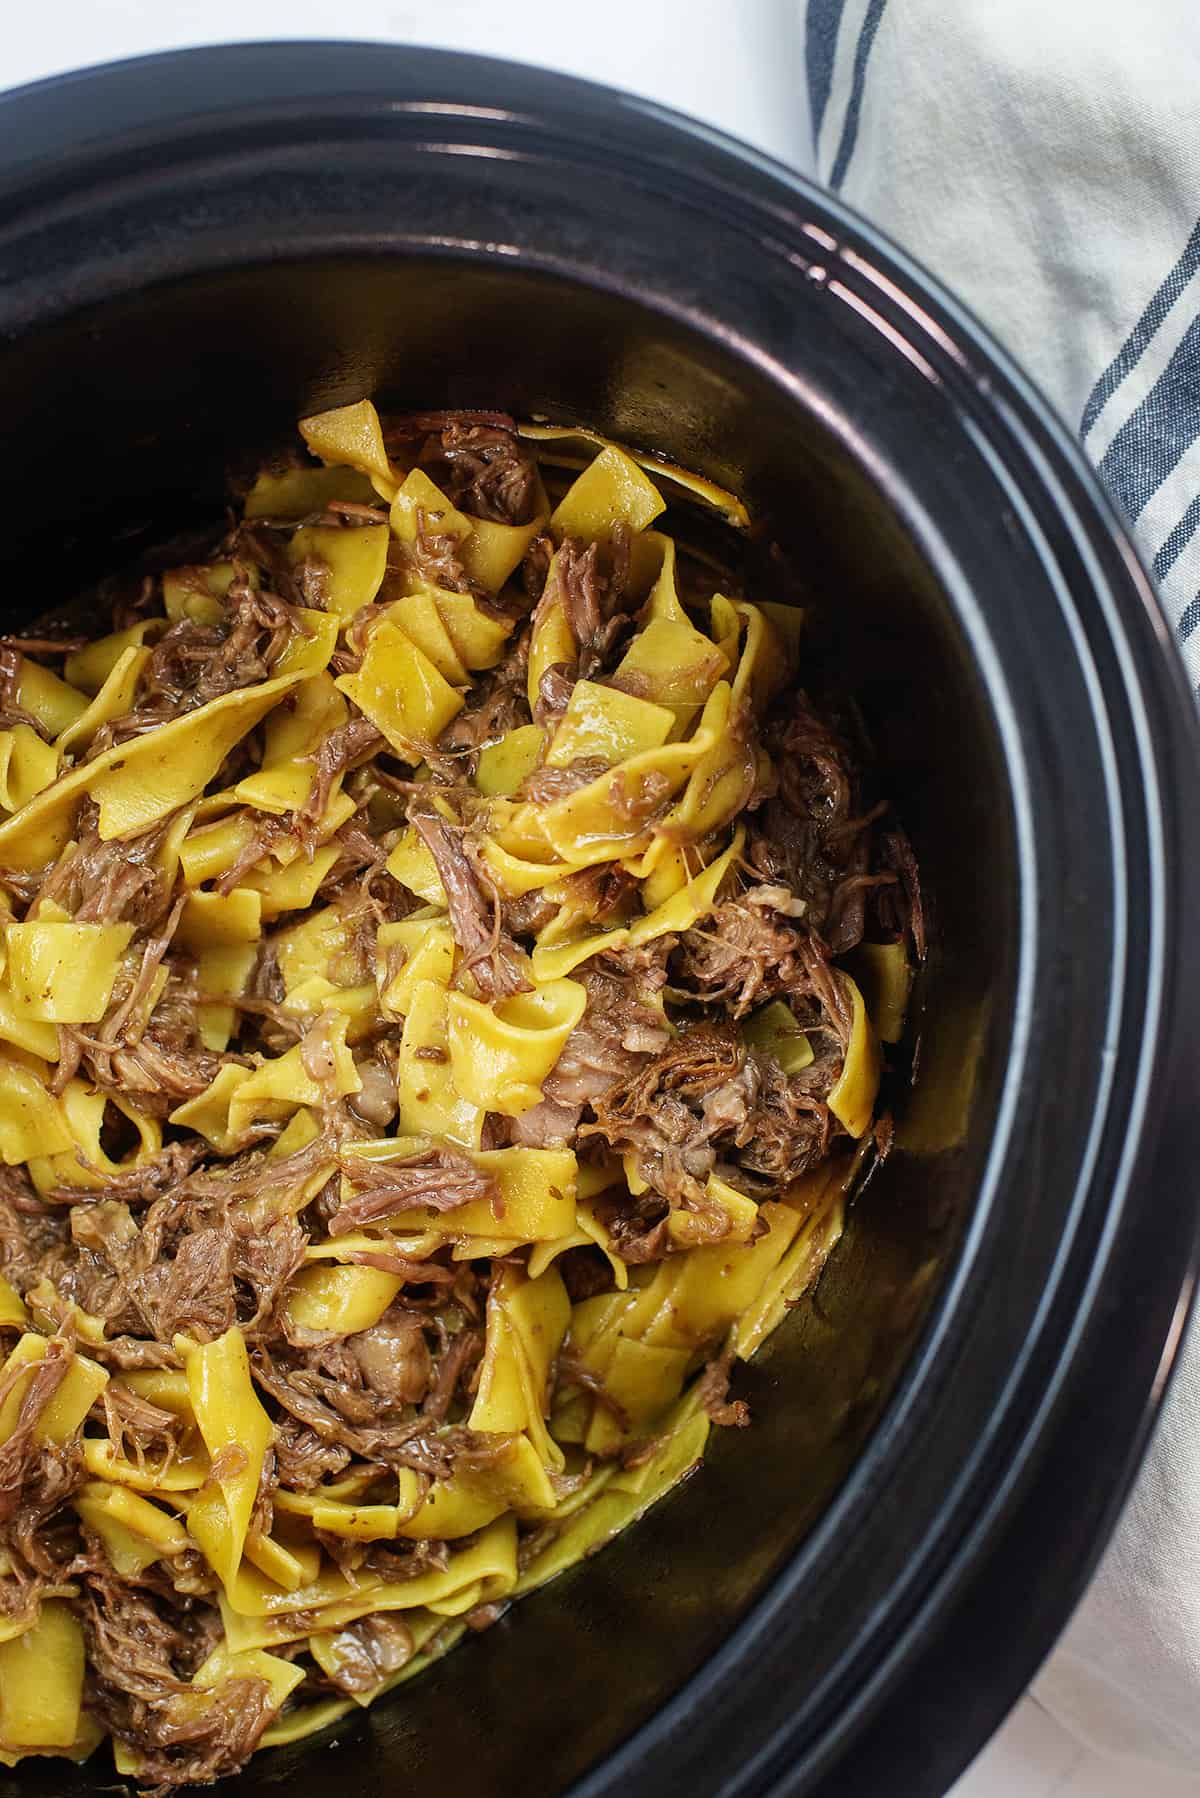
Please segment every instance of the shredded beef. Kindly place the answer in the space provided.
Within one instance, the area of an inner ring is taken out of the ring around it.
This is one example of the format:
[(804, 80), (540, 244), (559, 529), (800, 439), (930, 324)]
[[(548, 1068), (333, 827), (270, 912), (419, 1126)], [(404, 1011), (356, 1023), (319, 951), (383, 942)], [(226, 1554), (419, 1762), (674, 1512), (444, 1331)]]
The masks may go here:
[(168, 912), (172, 898), (157, 861), (170, 820), (136, 836), (118, 841), (102, 841), (97, 830), (97, 808), (88, 800), (81, 810), (77, 837), (41, 878), (35, 897), (42, 903), (55, 902), (80, 923), (132, 923), (145, 931), (155, 928)]
[(576, 539), (566, 538), (561, 546), (556, 566), (557, 582), (556, 598), (562, 603), (577, 646), (580, 650), (589, 649), (598, 635), (604, 622), (604, 582), (599, 563), (600, 549), (596, 542), (584, 547)]
[(680, 1033), (666, 1048), (608, 1087), (593, 1102), (596, 1122), (581, 1126), (581, 1135), (599, 1135), (615, 1150), (634, 1154), (640, 1176), (667, 1200), (703, 1202), (703, 1183), (716, 1161), (711, 1129), (705, 1130), (704, 1104), (719, 1095), (723, 1101), (743, 1080), (747, 1056), (736, 1031), (703, 1023)]
[(56, 1336), (48, 1341), (43, 1358), (33, 1364), (32, 1376), (19, 1366), (0, 1380), (0, 1401), (9, 1397), (16, 1387), (23, 1385), (15, 1425), (0, 1449), (0, 1524), (10, 1523), (23, 1502), (28, 1502), (32, 1471), (42, 1452), (36, 1438), (37, 1427), (45, 1410), (69, 1372), (75, 1353), (67, 1339)]
[(68, 1258), (68, 1223), (65, 1216), (53, 1214), (42, 1204), (23, 1169), (4, 1167), (0, 1169), (0, 1272), (21, 1296), (43, 1277), (59, 1274)]
[(793, 923), (757, 901), (759, 894), (778, 890), (763, 887), (717, 905), (702, 922), (682, 933), (671, 967), (671, 986), (681, 999), (718, 1006), (729, 1015), (739, 1019), (767, 999), (788, 992), (804, 982), (804, 970), (799, 958), (797, 932)]
[(352, 1189), (328, 1224), (332, 1235), (343, 1234), (396, 1213), (419, 1207), (444, 1212), (479, 1199), (492, 1205), (499, 1222), (502, 1218), (497, 1187), (492, 1177), (480, 1173), (468, 1155), (444, 1143), (401, 1159), (375, 1162), (363, 1156), (344, 1156), (339, 1164)]
[(473, 686), (466, 705), (442, 732), (438, 748), (450, 755), (465, 756), (499, 739), (509, 731), (532, 722), (527, 696), (529, 632), (523, 631), (502, 661)]
[(611, 1289), (615, 1286), (615, 1276), (612, 1266), (598, 1248), (582, 1245), (565, 1251), (558, 1259), (559, 1270), (572, 1305)]
[(436, 1423), (444, 1422), (461, 1387), (483, 1355), (484, 1337), (480, 1330), (468, 1327), (448, 1339), (437, 1360), (422, 1406), (422, 1416)]
[(553, 538), (543, 531), (534, 539), (527, 552), (522, 567), (522, 581), (527, 597), (536, 604), (543, 593), (554, 550)]
[[(768, 1196), (824, 1158), (837, 1126), (824, 1100), (840, 1067), (840, 1055), (817, 1058), (810, 1068), (788, 1077), (771, 1055), (748, 1052), (732, 1027), (702, 1023), (680, 1033), (668, 1046), (618, 1079), (592, 1102), (596, 1122), (581, 1125), (580, 1135), (601, 1137), (615, 1151), (633, 1154), (640, 1177), (668, 1205), (704, 1213), (709, 1207), (704, 1182), (719, 1166), (729, 1169), (738, 1188)], [(619, 1202), (614, 1231), (619, 1239), (649, 1239), (652, 1246), (631, 1257), (640, 1260), (656, 1258), (665, 1246), (665, 1214), (648, 1201), (628, 1207)]]
[(575, 974), (587, 991), (589, 1003), (542, 1087), (543, 1101), (511, 1122), (512, 1142), (533, 1147), (558, 1146), (570, 1142), (584, 1110), (666, 1048), (671, 1036), (662, 1012), (651, 1000), (663, 983), (662, 963), (672, 939), (664, 938), (648, 953), (618, 952), (583, 965)]
[(606, 554), (598, 542), (584, 546), (571, 536), (564, 539), (554, 565), (557, 582), (557, 597), (561, 600), (577, 646), (579, 678), (588, 678), (615, 659), (616, 646), (629, 624), (626, 608), (630, 599), (628, 584), (630, 539), (626, 525), (616, 525)]
[(577, 679), (575, 669), (568, 664), (556, 663), (544, 669), (539, 678), (538, 689), (533, 714), (535, 722), (544, 727), (550, 728), (556, 725), (567, 708)]
[[(116, 1097), (135, 1095), (140, 1108), (160, 1116), (209, 1087), (221, 1064), (220, 1057), (202, 1046), (197, 1019), (194, 963), (165, 954), (161, 938), (146, 945), (152, 978), (156, 961), (166, 967), (167, 982), (144, 1025), (136, 1005), (129, 1004), (130, 992), (117, 990), (102, 1022), (98, 1026), (59, 1025), (60, 1059), (52, 1082), (54, 1091), (64, 1091), (68, 1081), (82, 1069), (94, 1085)], [(145, 955), (138, 981), (147, 986)]]
[(323, 1439), (307, 1426), (285, 1412), (276, 1419), (274, 1446), (277, 1472), (281, 1485), (293, 1491), (302, 1493), (312, 1490), (325, 1481), (336, 1478), (350, 1463), (353, 1453), (348, 1446)]
[(446, 590), (468, 594), (486, 605), (488, 600), (487, 591), (468, 572), (462, 559), (459, 540), (454, 534), (436, 530), (436, 521), (421, 506), (416, 511), (416, 529), (413, 543), (402, 546), (408, 568), (421, 581)]
[(456, 506), (467, 514), (511, 525), (525, 524), (530, 520), (537, 490), (536, 461), (509, 423), (501, 424), (472, 422), (452, 417), (423, 447), (419, 461)]
[(875, 828), (886, 809), (882, 804), (863, 809), (858, 759), (848, 733), (832, 712), (822, 712), (806, 695), (792, 692), (778, 704), (764, 737), (777, 775), (778, 790), (750, 820), (747, 848), (747, 863), (763, 880), (783, 886), (805, 903), (808, 927), (821, 934), (831, 955), (844, 955), (863, 939), (868, 898), (887, 906), (886, 891), (898, 882), (898, 872), (881, 853), (884, 838)]
[(157, 1465), (168, 1465), (178, 1451), (182, 1430), (179, 1416), (140, 1396), (125, 1383), (110, 1380), (102, 1395), (102, 1404), (107, 1432), (115, 1451), (124, 1459), (139, 1465), (148, 1460)]
[(698, 1383), (701, 1402), (709, 1417), (720, 1427), (746, 1427), (750, 1421), (749, 1408), (745, 1400), (729, 1400), (728, 1391), (732, 1369), (732, 1353), (727, 1350), (708, 1364)]
[(879, 858), (885, 867), (895, 872), (897, 881), (879, 890), (876, 896), (881, 928), (889, 937), (908, 938), (917, 960), (924, 960), (927, 946), (926, 925), (918, 865), (911, 845), (905, 833), (898, 827), (881, 833), (879, 840)]
[(220, 1684), (208, 1706), (182, 1708), (171, 1701), (184, 1691), (196, 1664), (195, 1638), (204, 1636), (189, 1619), (168, 1620), (153, 1599), (100, 1572), (86, 1578), (81, 1604), (97, 1712), (116, 1737), (137, 1750), (141, 1779), (147, 1789), (206, 1783), (238, 1769), (252, 1753), (274, 1712), (269, 1685), (258, 1678), (236, 1677)]
[(103, 748), (242, 687), (266, 680), (288, 644), (298, 635), (306, 635), (302, 621), (288, 601), (254, 585), (243, 566), (230, 587), (226, 603), (226, 618), (221, 626), (202, 625), (186, 618), (170, 626), (154, 647), (142, 679), (138, 707), (101, 743)]
[(447, 1423), (432, 1412), (399, 1403), (373, 1389), (365, 1378), (357, 1357), (342, 1343), (323, 1347), (281, 1350), (275, 1357), (259, 1356), (254, 1367), (256, 1382), (296, 1421), (322, 1441), (347, 1448), (364, 1460), (390, 1467), (405, 1467), (435, 1479), (448, 1479), (456, 1469), (491, 1467), (510, 1453), (511, 1437), (475, 1432), (459, 1423)]
[(737, 1117), (725, 1124), (725, 1133), (731, 1137), (737, 1151), (732, 1157), (742, 1189), (764, 1197), (785, 1187), (826, 1157), (838, 1126), (824, 1101), (840, 1069), (840, 1054), (817, 1058), (809, 1068), (788, 1077), (771, 1056), (759, 1055), (753, 1058), (756, 1075), (754, 1102), (743, 1119)]
[(67, 655), (84, 647), (89, 639), (85, 636), (36, 636), (7, 634), (0, 638), (0, 646), (7, 650), (14, 650), (25, 655), (43, 655), (48, 656)]
[(542, 766), (525, 777), (517, 797), (537, 805), (546, 805), (577, 790), (605, 773), (609, 765), (607, 761), (598, 757), (581, 757), (562, 767)]
[(616, 1253), (629, 1265), (637, 1266), (660, 1260), (670, 1251), (669, 1225), (671, 1209), (670, 1201), (654, 1191), (635, 1197), (602, 1197), (595, 1209), (607, 1230)]
[(499, 893), (477, 856), (472, 855), (464, 828), (451, 825), (437, 815), (416, 812), (410, 821), (433, 857), (445, 890), (454, 936), (464, 952), (464, 968), (472, 974), (483, 997), (502, 998), (530, 988), (516, 948), (504, 931)]
[(372, 723), (360, 715), (337, 728), (326, 737), (311, 758), (315, 766), (315, 776), (309, 796), (298, 813), (299, 820), (314, 825), (324, 816), (333, 783), (338, 775), (373, 756), (384, 747), (384, 739)]
[[(76, 1207), (76, 1219), (81, 1212), (89, 1215), (104, 1208), (104, 1202), (120, 1202), (124, 1205), (148, 1204), (173, 1188), (204, 1158), (205, 1150), (203, 1143), (176, 1141), (167, 1144), (159, 1155), (116, 1173), (106, 1176), (102, 1202), (98, 1205), (96, 1189), (76, 1186), (53, 1187), (46, 1195), (48, 1202)], [(74, 1218), (72, 1226), (79, 1238)]]
[(44, 737), (48, 734), (35, 715), (20, 706), (17, 695), (23, 666), (23, 654), (14, 644), (6, 643), (0, 646), (0, 724), (8, 730), (21, 723), (32, 729), (40, 736)]

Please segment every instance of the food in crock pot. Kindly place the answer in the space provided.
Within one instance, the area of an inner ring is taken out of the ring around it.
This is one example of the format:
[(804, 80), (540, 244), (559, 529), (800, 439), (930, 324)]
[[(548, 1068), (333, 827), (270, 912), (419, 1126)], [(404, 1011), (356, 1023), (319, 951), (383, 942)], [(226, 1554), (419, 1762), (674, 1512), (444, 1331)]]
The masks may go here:
[(658, 528), (666, 488), (745, 520), (732, 497), (596, 439), (477, 412), (407, 416), (384, 428), (366, 401), (303, 421), (311, 452), (262, 470), (210, 557), (111, 588), (112, 613), (86, 637), (9, 637), (0, 651), (0, 888), (4, 910), (0, 1016), (0, 1752), (88, 1756), (109, 1736), (119, 1772), (156, 1791), (234, 1771), (258, 1746), (295, 1739), (372, 1700), (638, 1516), (701, 1458), (709, 1428), (749, 1421), (728, 1380), (824, 1265), (857, 1167), (888, 1130), (875, 1116), (882, 1039), (896, 1041), (923, 924), (906, 838), (867, 779), (854, 721), (805, 690), (802, 613), (745, 597)]

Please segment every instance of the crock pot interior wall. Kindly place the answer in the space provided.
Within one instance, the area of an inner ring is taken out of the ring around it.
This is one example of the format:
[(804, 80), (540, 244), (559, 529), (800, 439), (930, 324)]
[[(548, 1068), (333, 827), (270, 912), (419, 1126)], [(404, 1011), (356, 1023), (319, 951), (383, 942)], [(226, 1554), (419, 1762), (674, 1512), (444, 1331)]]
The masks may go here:
[[(759, 368), (647, 308), (551, 277), (463, 263), (367, 260), (266, 265), (157, 286), (35, 332), (0, 352), (5, 417), (6, 629), (65, 598), (70, 583), (221, 507), (221, 467), (231, 448), (291, 441), (295, 417), (372, 392), (399, 409), (470, 403), (585, 422), (728, 482), (744, 493), (800, 574), (813, 612), (813, 652), (840, 656), (857, 690), (932, 896), (933, 949), (920, 994), (924, 1036), (915, 1120), (896, 1081), (900, 1147), (863, 1196), (815, 1303), (802, 1306), (741, 1380), (755, 1417), (751, 1432), (718, 1434), (705, 1469), (605, 1554), (522, 1603), (496, 1627), (397, 1697), (344, 1728), (343, 1738), (372, 1745), (352, 1758), (354, 1791), (363, 1798), (403, 1780), (415, 1798), (458, 1789), (459, 1770), (486, 1764), (488, 1794), (561, 1790), (661, 1703), (721, 1638), (820, 1511), (880, 1412), (937, 1285), (936, 1268), (980, 1174), (991, 1133), (1011, 1002), (1016, 879), (1010, 810), (995, 729), (944, 590), (866, 470), (872, 436), (898, 415), (888, 354), (858, 320), (839, 320), (839, 353), (814, 332), (808, 408)], [(247, 1797), (283, 1782), (314, 1794), (352, 1764), (300, 1745), (259, 1760), (236, 1784)], [(954, 423), (913, 378), (904, 395), (908, 426), (946, 439), (945, 476), (953, 500)], [(82, 1789), (87, 1777), (25, 1763), (20, 1791)], [(968, 1106), (962, 1070), (978, 1049)], [(837, 417), (841, 441), (818, 414)]]

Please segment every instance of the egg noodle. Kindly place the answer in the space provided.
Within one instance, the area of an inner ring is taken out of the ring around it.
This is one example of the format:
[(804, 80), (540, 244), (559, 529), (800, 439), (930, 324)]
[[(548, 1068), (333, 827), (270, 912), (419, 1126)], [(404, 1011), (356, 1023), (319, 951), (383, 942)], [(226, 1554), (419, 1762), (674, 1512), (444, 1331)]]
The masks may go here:
[(838, 1238), (855, 1169), (887, 1136), (875, 1113), (884, 1042), (898, 1041), (922, 928), (911, 853), (883, 803), (869, 804), (853, 723), (805, 693), (802, 611), (713, 589), (712, 568), (655, 527), (668, 501), (748, 522), (732, 495), (586, 433), (461, 412), (381, 421), (365, 400), (303, 421), (308, 451), (262, 470), (212, 554), (104, 589), (113, 628), (86, 638), (9, 638), (0, 652), (0, 1158), (0, 1758), (90, 1755), (108, 1737), (118, 1772), (156, 1790), (233, 1771), (257, 1747), (294, 1741), (369, 1703), (634, 1520), (700, 1461), (711, 1425), (748, 1421), (727, 1380), (813, 1282)]

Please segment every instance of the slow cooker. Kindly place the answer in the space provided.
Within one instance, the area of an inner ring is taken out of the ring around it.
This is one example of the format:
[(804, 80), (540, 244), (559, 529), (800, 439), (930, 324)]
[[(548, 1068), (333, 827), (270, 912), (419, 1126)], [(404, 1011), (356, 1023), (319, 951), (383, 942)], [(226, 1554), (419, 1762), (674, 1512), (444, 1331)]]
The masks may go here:
[[(1200, 975), (1193, 946), (1200, 887), (1193, 702), (1145, 573), (1077, 447), (1009, 359), (935, 282), (830, 195), (711, 131), (624, 95), (504, 63), (399, 47), (305, 43), (197, 50), (76, 73), (0, 98), (0, 369), (5, 628), (14, 628), (170, 532), (221, 512), (224, 464), (240, 446), (289, 440), (295, 418), (369, 394), (402, 409), (466, 405), (583, 424), (705, 474), (745, 498), (785, 596), (809, 608), (814, 648), (848, 670), (925, 875), (932, 934), (895, 1103), (897, 1147), (858, 1200), (818, 1289), (744, 1373), (755, 1427), (717, 1442), (701, 1471), (606, 1551), (511, 1610), (496, 1627), (331, 1736), (264, 1754), (226, 1788), (239, 1794), (559, 1794), (941, 1793), (978, 1749), (1045, 1655), (1083, 1588), (1142, 1452), (1187, 1315), (1196, 1236)], [(111, 1768), (30, 1761), (0, 1782), (3, 1795), (111, 1790)]]

